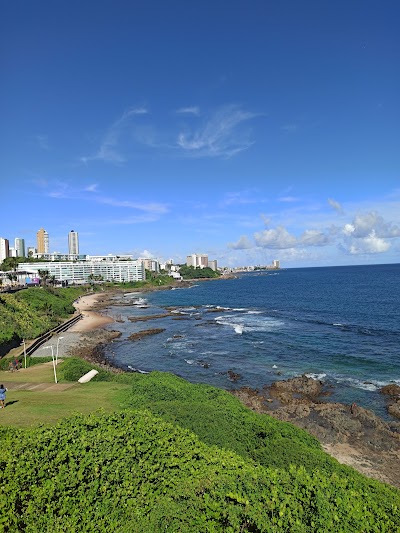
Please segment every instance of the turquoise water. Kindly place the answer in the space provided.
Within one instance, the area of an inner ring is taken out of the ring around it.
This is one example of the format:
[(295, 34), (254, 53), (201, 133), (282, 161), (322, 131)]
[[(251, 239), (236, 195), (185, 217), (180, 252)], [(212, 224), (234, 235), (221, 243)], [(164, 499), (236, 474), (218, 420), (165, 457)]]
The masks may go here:
[[(148, 371), (155, 370), (170, 371), (193, 382), (204, 382), (228, 389), (244, 386), (261, 387), (274, 381), (305, 373), (321, 379), (331, 386), (331, 400), (357, 403), (373, 409), (380, 414), (384, 414), (384, 400), (377, 390), (382, 386), (392, 382), (400, 384), (400, 265), (388, 265), (315, 268), (282, 270), (277, 273), (246, 273), (236, 279), (201, 282), (189, 289), (168, 290), (140, 295), (126, 294), (123, 301), (130, 305), (111, 308), (110, 313), (123, 321), (109, 326), (122, 332), (122, 337), (107, 348), (107, 354), (117, 365)], [(144, 322), (131, 323), (127, 317), (164, 313), (166, 305), (175, 307), (172, 316)], [(166, 328), (164, 332), (133, 343), (126, 338), (132, 333), (151, 328)], [(229, 380), (228, 369), (242, 376), (235, 384)]]

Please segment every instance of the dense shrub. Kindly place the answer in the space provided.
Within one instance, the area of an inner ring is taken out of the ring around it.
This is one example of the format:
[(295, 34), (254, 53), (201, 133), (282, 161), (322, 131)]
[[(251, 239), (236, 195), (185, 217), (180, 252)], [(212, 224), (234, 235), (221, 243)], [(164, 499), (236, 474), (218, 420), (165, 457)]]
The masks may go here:
[(396, 532), (400, 528), (399, 496), (397, 491), (377, 483), (368, 493), (356, 480), (316, 471), (311, 473), (300, 467), (286, 470), (256, 466), (233, 453), (205, 445), (192, 433), (167, 423), (147, 412), (127, 411), (114, 415), (80, 416), (60, 422), (56, 427), (17, 431), (5, 431), (0, 434), (1, 455), (0, 462), (1, 478), (0, 527), (9, 532), (113, 531), (152, 532), (164, 531), (177, 532), (304, 532)]
[(59, 379), (67, 381), (78, 381), (78, 379), (91, 370), (95, 369), (99, 372), (93, 379), (93, 381), (113, 381), (113, 374), (102, 369), (82, 359), (78, 358), (70, 357), (72, 358), (65, 358), (63, 362), (60, 367), (59, 374)]

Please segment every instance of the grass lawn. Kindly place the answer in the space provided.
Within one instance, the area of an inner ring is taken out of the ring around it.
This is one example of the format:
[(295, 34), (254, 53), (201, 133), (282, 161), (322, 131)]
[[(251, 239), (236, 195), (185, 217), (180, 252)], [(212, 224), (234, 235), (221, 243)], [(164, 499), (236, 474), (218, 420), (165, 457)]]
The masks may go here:
[[(93, 382), (82, 384), (77, 383), (67, 390), (49, 391), (8, 390), (5, 409), (0, 409), (0, 425), (7, 426), (23, 427), (34, 426), (41, 424), (53, 424), (62, 418), (78, 412), (88, 414), (102, 408), (106, 412), (112, 412), (120, 409), (120, 392), (127, 389), (129, 385), (110, 382)], [(9, 382), (54, 383), (54, 377), (52, 364), (45, 363), (26, 369), (21, 369), (16, 372), (0, 372), (0, 383)]]
[[(54, 374), (52, 362), (31, 366), (33, 367), (22, 368), (17, 371), (12, 372), (6, 371), (0, 371), (0, 384), (6, 382), (15, 382), (50, 383), (54, 383)], [(62, 364), (59, 360), (57, 367)]]

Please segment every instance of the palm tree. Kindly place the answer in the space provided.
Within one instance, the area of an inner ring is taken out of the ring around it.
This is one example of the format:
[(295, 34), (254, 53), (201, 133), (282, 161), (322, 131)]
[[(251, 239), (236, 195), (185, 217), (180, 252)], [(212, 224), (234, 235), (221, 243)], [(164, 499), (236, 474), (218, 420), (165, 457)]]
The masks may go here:
[(46, 286), (47, 285), (47, 281), (50, 277), (49, 271), (44, 269), (43, 270), (39, 269), (38, 272), (38, 274), (40, 279), (40, 283), (42, 286)]

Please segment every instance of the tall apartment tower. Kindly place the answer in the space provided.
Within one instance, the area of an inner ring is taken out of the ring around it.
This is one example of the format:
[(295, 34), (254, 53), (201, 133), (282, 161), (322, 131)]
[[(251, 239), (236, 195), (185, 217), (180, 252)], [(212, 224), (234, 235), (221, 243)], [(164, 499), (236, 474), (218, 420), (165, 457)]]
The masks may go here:
[(9, 258), (9, 240), (4, 238), (1, 238), (0, 236), (0, 263), (2, 263), (8, 256)]
[(37, 232), (37, 253), (49, 253), (49, 236), (47, 231), (42, 228)]
[(188, 256), (187, 257), (186, 265), (188, 266), (192, 266), (195, 268), (204, 268), (208, 267), (208, 255), (206, 254), (192, 254)]
[(15, 246), (16, 256), (19, 257), (25, 257), (25, 240), (21, 238), (15, 238)]
[(79, 248), (78, 233), (73, 230), (71, 230), (68, 236), (68, 242), (69, 254), (72, 255), (79, 255)]

